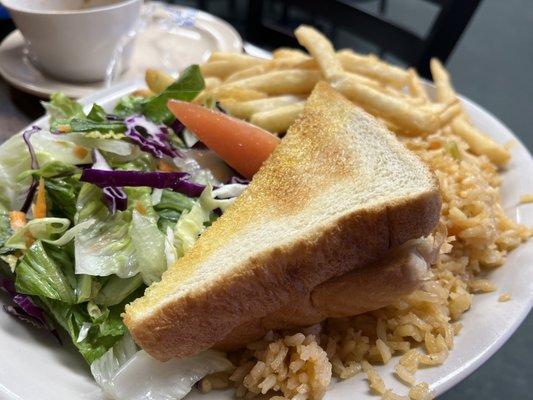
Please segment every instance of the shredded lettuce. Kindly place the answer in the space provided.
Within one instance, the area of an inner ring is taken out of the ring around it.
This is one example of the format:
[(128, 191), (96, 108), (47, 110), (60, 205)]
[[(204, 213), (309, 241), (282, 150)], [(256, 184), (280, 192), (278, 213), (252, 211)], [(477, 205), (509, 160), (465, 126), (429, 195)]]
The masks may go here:
[(135, 355), (138, 350), (130, 334), (126, 331), (123, 337), (112, 347), (92, 363), (90, 367), (94, 378), (103, 390), (106, 395), (113, 397), (114, 393), (112, 382), (113, 378), (122, 366)]
[(50, 102), (41, 102), (41, 103), (49, 115), (50, 117), (50, 125), (54, 125), (57, 121), (62, 120), (67, 120), (73, 118), (85, 118), (85, 115), (83, 111), (83, 107), (77, 102), (73, 100), (68, 98), (65, 94), (61, 93), (53, 93), (50, 98)]
[[(12, 137), (0, 146), (0, 186), (2, 189), (0, 192), (0, 208), (4, 208), (10, 210), (19, 209), (22, 204), (32, 180), (30, 176), (17, 182), (17, 178), (26, 171), (31, 168), (30, 156), (27, 148), (22, 138), (21, 134)], [(80, 158), (79, 154), (75, 152), (76, 145), (68, 142), (62, 141), (60, 135), (54, 135), (43, 130), (33, 135), (31, 141), (36, 153), (38, 161), (43, 166), (52, 161), (59, 161), (68, 165), (74, 165), (87, 163), (91, 161), (90, 153)]]
[(6, 246), (17, 249), (23, 250), (27, 248), (28, 234), (31, 234), (32, 238), (40, 240), (55, 240), (59, 234), (61, 234), (67, 230), (70, 224), (70, 220), (63, 218), (42, 218), (29, 221), (25, 226), (17, 230), (6, 242)]
[(112, 306), (120, 303), (143, 285), (143, 280), (142, 275), (138, 274), (132, 277), (124, 279), (117, 276), (112, 276), (103, 284), (94, 300), (95, 304), (106, 306)]
[(76, 131), (74, 132), (61, 135), (61, 138), (64, 140), (88, 149), (96, 149), (124, 156), (132, 155), (133, 150), (133, 145), (121, 140), (111, 139), (104, 139), (97, 136), (98, 131), (89, 131), (91, 135)]
[(49, 199), (50, 209), (50, 213), (53, 215), (68, 219), (73, 222), (76, 211), (76, 201), (82, 185), (79, 180), (79, 176), (62, 176), (45, 179), (46, 198)]
[(223, 200), (215, 199), (213, 195), (213, 190), (211, 186), (207, 186), (201, 195), (189, 211), (184, 211), (181, 215), (176, 224), (174, 230), (174, 244), (177, 250), (178, 256), (183, 256), (194, 244), (206, 228), (206, 224), (212, 221), (214, 210), (219, 209), (223, 210), (233, 201), (225, 199)]
[(106, 395), (115, 400), (179, 400), (186, 396), (191, 390), (194, 384), (206, 375), (231, 369), (232, 365), (222, 353), (212, 350), (207, 350), (191, 357), (179, 360), (172, 360), (162, 363), (152, 358), (144, 351), (136, 351), (135, 343), (127, 333), (122, 340), (100, 358), (91, 364), (91, 371), (95, 379)]
[(168, 268), (165, 252), (165, 247), (166, 237), (158, 228), (156, 219), (145, 216), (134, 210), (132, 215), (131, 230), (130, 232), (133, 246), (135, 250), (135, 257), (145, 284), (149, 285), (154, 282), (159, 281), (163, 272)]
[(6, 211), (0, 211), (0, 255), (10, 252), (13, 250), (7, 247), (4, 247), (7, 240), (11, 237), (13, 233), (11, 227), (9, 215)]
[(157, 227), (157, 215), (151, 204), (151, 190), (147, 188), (125, 188), (129, 201), (129, 209), (111, 214), (101, 200), (101, 190), (96, 186), (89, 184), (85, 184), (80, 191), (77, 207), (79, 211), (76, 218), (78, 223), (85, 221), (92, 221), (88, 227), (76, 236), (75, 242), (76, 254), (76, 273), (97, 276), (117, 275), (122, 278), (130, 278), (140, 273), (145, 283), (149, 284), (159, 279), (162, 273), (167, 267), (165, 256), (165, 236)]
[[(99, 312), (97, 319), (90, 315), (85, 304), (71, 305), (55, 300), (44, 298), (40, 298), (47, 307), (54, 320), (69, 334), (72, 342), (88, 363), (90, 364), (101, 357), (121, 339), (127, 330), (124, 325), (120, 315), (123, 311), (125, 305), (121, 304)], [(90, 323), (90, 327), (87, 332), (81, 335), (83, 340), (78, 341), (81, 330)]]
[[(15, 284), (17, 292), (61, 301), (68, 304), (72, 304), (76, 303), (76, 296), (70, 280), (64, 272), (66, 266), (65, 261), (60, 259), (51, 257), (46, 250), (42, 242), (36, 241), (25, 253), (22, 259), (16, 267), (16, 279)], [(72, 260), (66, 260), (68, 264)]]
[(78, 168), (71, 164), (67, 164), (61, 161), (54, 160), (47, 162), (38, 169), (30, 169), (22, 173), (17, 177), (17, 181), (24, 181), (30, 176), (37, 180), (42, 177), (44, 178), (48, 178), (60, 175), (71, 175), (77, 172)]
[(115, 274), (123, 278), (128, 278), (138, 273), (138, 266), (135, 259), (135, 252), (131, 240), (130, 231), (131, 211), (117, 212), (111, 215), (105, 204), (101, 200), (102, 194), (100, 189), (94, 185), (86, 184), (81, 188), (77, 203), (78, 215), (74, 218), (79, 223), (90, 220), (92, 224), (75, 238), (75, 245), (76, 273), (100, 276)]

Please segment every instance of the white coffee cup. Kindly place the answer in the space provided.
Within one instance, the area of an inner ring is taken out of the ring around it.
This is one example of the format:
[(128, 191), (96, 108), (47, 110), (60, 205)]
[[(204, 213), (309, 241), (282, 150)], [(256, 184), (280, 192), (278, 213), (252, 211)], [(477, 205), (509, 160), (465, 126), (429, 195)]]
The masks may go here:
[[(82, 82), (100, 81), (105, 78), (107, 69), (122, 38), (133, 30), (139, 18), (142, 0), (0, 0), (7, 9), (27, 42), (31, 62), (44, 73), (60, 80)], [(131, 53), (131, 42), (125, 46), (122, 57), (121, 66), (126, 69)]]

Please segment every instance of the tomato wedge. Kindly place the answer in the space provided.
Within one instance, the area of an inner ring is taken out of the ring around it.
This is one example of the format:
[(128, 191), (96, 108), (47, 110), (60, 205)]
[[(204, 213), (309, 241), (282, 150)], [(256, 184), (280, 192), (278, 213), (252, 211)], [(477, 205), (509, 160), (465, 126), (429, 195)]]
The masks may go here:
[(251, 179), (270, 155), (281, 140), (271, 133), (249, 123), (232, 117), (220, 112), (206, 108), (196, 104), (177, 100), (169, 100), (167, 106), (177, 119), (181, 122), (191, 131), (195, 133), (199, 140), (212, 150), (228, 164), (245, 177)]

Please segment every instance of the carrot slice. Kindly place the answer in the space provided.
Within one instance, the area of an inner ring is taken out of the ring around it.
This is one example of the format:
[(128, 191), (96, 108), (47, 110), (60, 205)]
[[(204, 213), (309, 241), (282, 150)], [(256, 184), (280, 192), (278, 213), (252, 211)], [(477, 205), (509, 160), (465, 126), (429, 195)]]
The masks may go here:
[(232, 167), (244, 176), (251, 179), (279, 143), (280, 139), (265, 130), (246, 122), (196, 104), (175, 100), (170, 100), (167, 105), (171, 112), (207, 146)]
[(177, 170), (175, 167), (163, 160), (160, 160), (158, 164), (158, 170), (164, 172), (176, 172)]
[(37, 191), (36, 201), (35, 205), (33, 209), (34, 218), (37, 219), (46, 217), (46, 197), (44, 180), (41, 176), (39, 183)]
[(9, 214), (10, 221), (10, 225), (12, 230), (15, 231), (25, 226), (27, 221), (26, 219), (26, 215), (24, 212), (20, 211), (10, 211)]
[(78, 158), (81, 160), (85, 158), (87, 156), (88, 152), (89, 151), (85, 148), (81, 146), (76, 145), (73, 150), (73, 154)]

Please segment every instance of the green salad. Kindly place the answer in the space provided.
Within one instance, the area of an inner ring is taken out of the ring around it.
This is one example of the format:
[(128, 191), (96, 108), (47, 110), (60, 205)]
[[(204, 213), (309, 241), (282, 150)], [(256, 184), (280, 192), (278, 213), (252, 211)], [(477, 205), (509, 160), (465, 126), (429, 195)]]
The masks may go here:
[[(159, 280), (166, 269), (189, 250), (200, 235), (232, 202), (246, 187), (246, 182), (200, 142), (168, 110), (166, 104), (169, 99), (192, 101), (205, 86), (198, 66), (191, 66), (163, 92), (148, 98), (127, 96), (119, 100), (111, 110), (95, 104), (88, 110), (60, 93), (54, 94), (49, 102), (43, 104), (49, 116), (46, 126), (34, 126), (0, 145), (0, 250), (1, 286), (8, 296), (7, 312), (38, 327), (48, 330), (60, 341), (70, 340), (91, 368), (93, 375), (109, 396), (116, 398), (168, 398), (123, 392), (117, 372), (128, 375), (140, 369), (145, 372), (146, 385), (154, 384), (162, 394), (177, 398), (186, 394), (193, 383), (205, 375), (228, 367), (226, 359), (212, 350), (197, 355), (199, 362), (185, 365), (173, 360), (173, 379), (157, 376), (154, 360), (136, 348), (121, 318), (125, 304), (142, 295), (147, 286)], [(203, 168), (201, 160), (211, 158), (210, 168)], [(124, 369), (127, 363), (135, 366)]]

